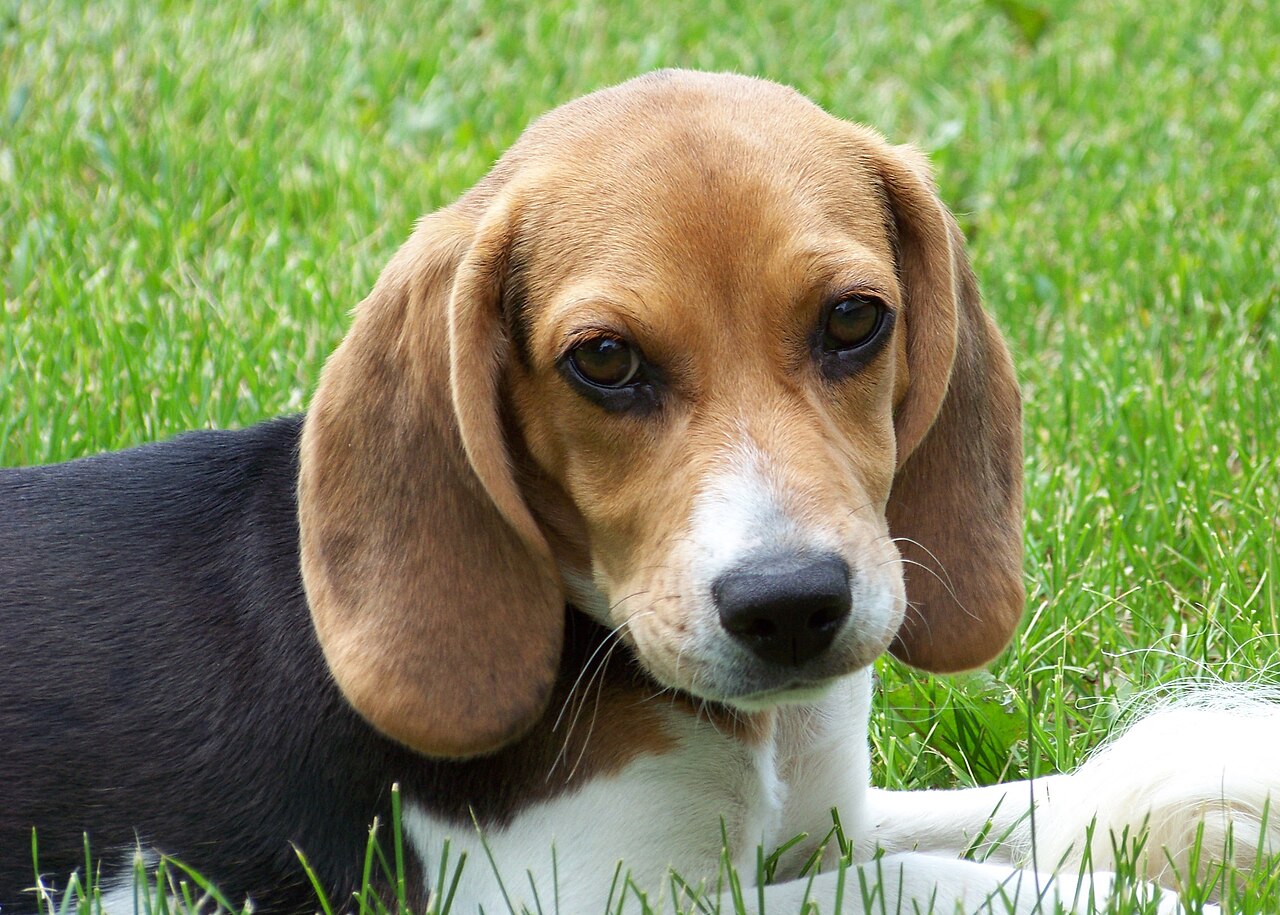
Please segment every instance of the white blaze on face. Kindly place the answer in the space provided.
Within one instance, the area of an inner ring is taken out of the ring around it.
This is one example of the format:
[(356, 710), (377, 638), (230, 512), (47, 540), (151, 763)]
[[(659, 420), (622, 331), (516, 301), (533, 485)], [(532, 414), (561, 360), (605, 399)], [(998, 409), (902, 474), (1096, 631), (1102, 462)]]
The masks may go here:
[(696, 499), (692, 513), (688, 540), (690, 577), (699, 588), (709, 593), (711, 585), (719, 576), (735, 568), (748, 568), (763, 557), (796, 554), (844, 553), (835, 530), (803, 524), (787, 509), (785, 492), (776, 469), (770, 468), (767, 455), (748, 440), (730, 449), (723, 462), (723, 470), (709, 477)]
[(705, 651), (713, 638), (724, 638), (711, 590), (718, 577), (735, 569), (747, 570), (776, 558), (833, 554), (843, 557), (849, 566), (852, 610), (841, 638), (857, 646), (862, 663), (869, 663), (888, 643), (901, 624), (905, 603), (900, 559), (884, 528), (856, 518), (858, 506), (832, 505), (826, 523), (815, 523), (793, 507), (802, 501), (797, 495), (789, 495), (783, 471), (772, 464), (767, 453), (746, 439), (726, 451), (719, 470), (708, 478), (695, 499), (684, 547), (690, 592), (687, 598), (694, 619), (690, 627)]

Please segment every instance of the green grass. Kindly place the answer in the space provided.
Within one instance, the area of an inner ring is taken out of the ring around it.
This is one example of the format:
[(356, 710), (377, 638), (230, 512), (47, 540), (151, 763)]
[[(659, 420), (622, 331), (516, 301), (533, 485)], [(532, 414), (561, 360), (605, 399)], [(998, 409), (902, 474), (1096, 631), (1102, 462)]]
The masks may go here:
[(0, 21), (0, 465), (61, 460), (205, 426), (236, 426), (302, 407), (348, 316), (416, 218), (468, 188), (537, 113), (585, 92), (661, 65), (732, 69), (791, 83), (836, 113), (922, 145), (935, 160), (943, 193), (963, 223), (987, 300), (1013, 345), (1026, 397), (1028, 626), (988, 679), (932, 680), (885, 663), (883, 712), (873, 727), (880, 783), (901, 787), (971, 784), (1072, 767), (1098, 742), (1132, 694), (1188, 678), (1267, 679), (1280, 657), (1280, 142), (1280, 6), (1270, 1), (1154, 4), (1133, 0), (854, 2), (588, 2), (547, 0), (526, 11), (506, 2), (169, 2), (37, 3), (2, 0)]

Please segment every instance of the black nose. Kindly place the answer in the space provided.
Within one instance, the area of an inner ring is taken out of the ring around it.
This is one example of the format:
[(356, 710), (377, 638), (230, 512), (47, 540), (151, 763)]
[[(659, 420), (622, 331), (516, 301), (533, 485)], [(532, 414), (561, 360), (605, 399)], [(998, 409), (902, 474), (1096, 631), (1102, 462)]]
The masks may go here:
[(775, 557), (721, 574), (711, 588), (723, 627), (759, 657), (778, 664), (799, 665), (819, 655), (827, 649), (849, 614), (851, 603), (849, 567), (841, 556), (830, 554), (818, 556), (793, 556)]

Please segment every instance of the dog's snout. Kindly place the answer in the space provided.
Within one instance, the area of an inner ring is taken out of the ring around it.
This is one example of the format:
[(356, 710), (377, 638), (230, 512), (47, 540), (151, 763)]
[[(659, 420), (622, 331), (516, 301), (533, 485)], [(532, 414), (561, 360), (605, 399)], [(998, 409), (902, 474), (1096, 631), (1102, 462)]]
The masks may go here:
[(712, 584), (712, 593), (723, 628), (762, 659), (778, 664), (799, 665), (822, 654), (831, 644), (850, 612), (851, 602), (848, 564), (839, 555), (829, 554), (818, 557), (776, 557), (725, 572)]

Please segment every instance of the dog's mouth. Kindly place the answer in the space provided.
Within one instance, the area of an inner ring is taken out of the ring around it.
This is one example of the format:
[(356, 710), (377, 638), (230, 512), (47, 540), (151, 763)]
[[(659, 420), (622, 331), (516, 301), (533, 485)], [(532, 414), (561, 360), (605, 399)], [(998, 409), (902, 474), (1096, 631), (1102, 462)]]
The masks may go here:
[(591, 616), (575, 609), (568, 614), (568, 639), (573, 651), (596, 663), (611, 655), (631, 671), (630, 676), (651, 684), (657, 691), (687, 696), (696, 702), (711, 703), (739, 712), (763, 712), (780, 706), (812, 704), (822, 699), (836, 683), (866, 664), (835, 663), (834, 657), (811, 663), (808, 670), (788, 669), (766, 664), (732, 663), (724, 667), (715, 663), (699, 663), (689, 656), (675, 671), (679, 676), (664, 674), (659, 665), (651, 664), (628, 631), (602, 625)]
[(745, 712), (760, 712), (781, 706), (812, 704), (821, 700), (835, 683), (868, 666), (887, 649), (900, 622), (892, 595), (851, 584), (845, 562), (823, 557), (814, 562), (807, 553), (791, 563), (760, 564), (795, 592), (791, 578), (801, 579), (805, 593), (793, 594), (753, 568), (738, 576), (743, 587), (701, 587), (685, 590), (628, 584), (615, 588), (620, 593), (671, 594), (643, 607), (633, 607), (622, 622), (612, 610), (621, 603), (586, 575), (566, 574), (571, 606), (599, 625), (625, 648), (635, 668), (658, 687)]
[(760, 712), (783, 706), (808, 705), (820, 702), (836, 683), (868, 667), (887, 649), (893, 632), (887, 626), (882, 634), (850, 629), (825, 653), (797, 664), (773, 661), (759, 657), (725, 634), (714, 631), (686, 638), (683, 642), (653, 637), (651, 632), (638, 633), (629, 628), (615, 631), (633, 666), (662, 690), (673, 690), (701, 701), (719, 704), (743, 712)]
[(691, 630), (683, 641), (674, 644), (662, 639), (637, 639), (635, 647), (639, 660), (656, 680), (704, 699), (746, 711), (761, 711), (784, 705), (804, 705), (819, 702), (836, 683), (872, 665), (888, 648), (896, 628), (896, 619), (876, 620), (855, 612), (823, 651), (805, 659), (786, 652), (781, 656), (768, 656), (715, 626), (704, 626), (698, 631)]
[[(650, 669), (650, 675), (668, 685), (704, 700), (716, 702), (743, 711), (763, 711), (782, 706), (808, 705), (820, 702), (837, 683), (870, 666), (881, 652), (872, 650), (864, 651), (853, 645), (845, 645), (845, 649), (797, 668), (790, 668), (744, 660), (740, 656), (731, 660), (723, 657), (707, 658), (696, 673), (688, 662), (682, 666), (678, 680)], [(649, 667), (642, 655), (639, 663)]]
[(796, 679), (782, 686), (749, 692), (723, 698), (721, 702), (736, 709), (747, 712), (766, 711), (780, 706), (791, 705), (806, 705), (816, 703), (824, 697), (839, 678), (832, 677), (820, 679)]

